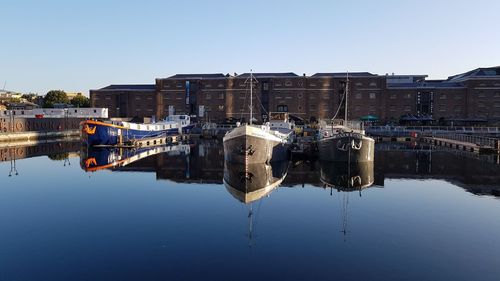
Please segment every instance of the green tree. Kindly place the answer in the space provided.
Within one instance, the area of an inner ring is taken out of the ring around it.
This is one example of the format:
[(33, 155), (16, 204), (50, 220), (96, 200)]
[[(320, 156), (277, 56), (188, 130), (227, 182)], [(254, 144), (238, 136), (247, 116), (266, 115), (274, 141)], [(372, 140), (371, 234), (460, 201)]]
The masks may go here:
[(34, 93), (27, 93), (29, 94), (24, 94), (20, 97), (28, 101), (29, 102), (34, 102), (36, 97), (38, 96)]
[(71, 100), (71, 104), (76, 107), (90, 107), (90, 99), (84, 96), (80, 93), (79, 93)]
[(48, 92), (44, 98), (43, 107), (48, 108), (54, 107), (54, 104), (59, 103), (69, 103), (69, 100), (66, 93), (64, 91), (60, 90), (52, 90)]

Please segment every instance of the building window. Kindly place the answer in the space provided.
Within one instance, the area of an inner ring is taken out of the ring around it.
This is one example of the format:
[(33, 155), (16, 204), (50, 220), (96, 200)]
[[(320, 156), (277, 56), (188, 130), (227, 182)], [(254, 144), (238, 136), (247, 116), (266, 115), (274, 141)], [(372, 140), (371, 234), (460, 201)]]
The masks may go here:
[(316, 109), (316, 105), (314, 104), (310, 104), (309, 108), (311, 111), (315, 111)]
[(224, 88), (224, 84), (223, 83), (219, 83), (218, 86), (220, 88)]
[(325, 82), (323, 85), (323, 87), (330, 87), (330, 83), (329, 82)]
[(447, 94), (440, 94), (439, 97), (439, 99), (443, 100), (447, 98), (446, 95)]
[(486, 93), (485, 93), (481, 91), (478, 96), (481, 98), (483, 98), (487, 97)]
[(375, 113), (376, 111), (376, 107), (372, 105), (370, 105), (369, 108), (369, 112), (371, 113)]
[(455, 106), (454, 109), (455, 112), (461, 112), (462, 110), (461, 106)]
[(498, 102), (494, 104), (495, 109), (496, 108), (500, 108), (500, 102), (499, 104)]
[(290, 80), (286, 80), (288, 81), (285, 81), (285, 86), (289, 87), (292, 86), (292, 82)]
[(495, 92), (494, 97), (496, 98), (500, 98), (500, 92)]
[(269, 89), (269, 83), (263, 83), (263, 89), (264, 91), (268, 91)]
[(363, 86), (363, 83), (359, 82), (358, 81), (355, 85), (358, 87)]
[(378, 86), (377, 85), (377, 83), (375, 82), (370, 82), (369, 86), (374, 87)]
[(357, 105), (355, 107), (355, 111), (361, 111), (361, 106)]
[(219, 99), (221, 100), (224, 99), (224, 93), (219, 93), (218, 98)]
[(404, 108), (405, 113), (406, 112), (410, 112), (411, 110), (411, 106), (409, 105), (405, 105)]
[(362, 99), (362, 93), (356, 93), (355, 95), (355, 99)]
[(459, 94), (455, 95), (454, 98), (455, 100), (459, 100), (462, 99), (462, 96)]
[(390, 97), (390, 99), (396, 99), (397, 95), (396, 97), (396, 94), (391, 94)]
[(309, 86), (312, 87), (316, 87), (316, 84), (314, 83), (310, 83)]
[(277, 111), (280, 112), (288, 112), (288, 106), (286, 105), (278, 105), (277, 107)]
[(444, 105), (439, 105), (438, 110), (441, 112), (446, 112), (446, 106)]
[(211, 84), (207, 84), (206, 83), (205, 88), (210, 88), (213, 86)]
[(205, 99), (207, 100), (211, 99), (211, 93), (206, 93)]
[(394, 105), (390, 105), (389, 107), (389, 111), (394, 112), (396, 111), (396, 106)]
[(404, 94), (406, 95), (404, 96), (406, 99), (410, 99), (411, 98), (411, 94), (410, 93), (406, 93), (408, 94)]
[(219, 105), (218, 108), (219, 111), (223, 111), (224, 109), (224, 105)]
[(369, 96), (370, 99), (375, 99), (376, 97), (376, 93), (370, 93)]

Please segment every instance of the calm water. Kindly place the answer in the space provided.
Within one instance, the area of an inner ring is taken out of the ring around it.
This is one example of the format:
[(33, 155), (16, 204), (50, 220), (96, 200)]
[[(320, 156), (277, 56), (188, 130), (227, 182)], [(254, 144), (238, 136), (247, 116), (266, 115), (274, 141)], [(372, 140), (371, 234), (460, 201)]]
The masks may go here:
[[(278, 188), (246, 197), (222, 182), (226, 177), (237, 186), (240, 173), (224, 163), (221, 142), (208, 141), (195, 145), (152, 151), (142, 151), (140, 155), (125, 155), (120, 159), (114, 153), (81, 151), (77, 142), (47, 144), (36, 147), (21, 147), (0, 150), (0, 280), (341, 280), (500, 280), (500, 168), (495, 157), (485, 157), (390, 144), (378, 144), (375, 166), (356, 168), (335, 167), (312, 161), (298, 161), (251, 170), (254, 179), (239, 179), (250, 186), (262, 180), (271, 184), (283, 180)], [(325, 183), (340, 185), (349, 177), (351, 186), (332, 188)], [(109, 158), (119, 166), (104, 166)]]

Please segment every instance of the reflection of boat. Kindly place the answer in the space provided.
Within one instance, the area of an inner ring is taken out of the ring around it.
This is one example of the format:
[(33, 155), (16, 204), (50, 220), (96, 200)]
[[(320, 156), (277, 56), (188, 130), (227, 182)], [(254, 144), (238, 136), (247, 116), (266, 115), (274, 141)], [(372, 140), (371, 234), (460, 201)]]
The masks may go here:
[(374, 161), (366, 162), (338, 162), (320, 161), (320, 181), (327, 186), (335, 188), (341, 191), (356, 191), (364, 189), (371, 186), (374, 182)]
[(167, 135), (175, 135), (189, 132), (189, 131), (193, 126), (190, 122), (190, 117), (186, 115), (173, 115), (167, 117), (164, 121), (148, 124), (143, 124), (120, 121), (116, 121), (104, 122), (92, 120), (88, 120), (81, 122), (82, 139), (88, 146), (99, 145), (115, 145), (120, 143), (124, 143), (147, 138), (152, 138)]
[(279, 117), (283, 117), (283, 120), (272, 120), (263, 125), (253, 125), (253, 106), (252, 102), (253, 98), (252, 90), (255, 79), (251, 73), (247, 83), (250, 83), (250, 113), (249, 124), (240, 125), (228, 132), (223, 138), (225, 160), (234, 163), (268, 163), (272, 161), (282, 161), (286, 160), (288, 156), (288, 152), (293, 141), (293, 135), (292, 124), (288, 122), (288, 116), (284, 112), (275, 116)]
[(190, 146), (186, 144), (178, 144), (180, 145), (163, 146), (144, 148), (131, 149), (109, 148), (91, 148), (82, 150), (80, 164), (83, 170), (90, 172), (106, 169), (121, 167), (128, 165), (132, 163), (150, 156), (162, 153), (167, 153), (171, 155), (190, 154)]
[(224, 168), (224, 183), (228, 191), (236, 198), (242, 202), (246, 203), (250, 203), (259, 199), (268, 194), (282, 183), (287, 174), (289, 161), (272, 162), (269, 164), (236, 164), (225, 161)]
[[(348, 161), (355, 162), (374, 161), (374, 149), (375, 143), (374, 139), (366, 136), (362, 122), (358, 121), (348, 121), (348, 101), (348, 88), (349, 80), (347, 74), (345, 88), (345, 92), (343, 99), (345, 103), (344, 110), (345, 115), (343, 120), (332, 120), (331, 124), (322, 123), (319, 131), (318, 138), (319, 159), (329, 161)], [(332, 118), (336, 119), (337, 114)]]

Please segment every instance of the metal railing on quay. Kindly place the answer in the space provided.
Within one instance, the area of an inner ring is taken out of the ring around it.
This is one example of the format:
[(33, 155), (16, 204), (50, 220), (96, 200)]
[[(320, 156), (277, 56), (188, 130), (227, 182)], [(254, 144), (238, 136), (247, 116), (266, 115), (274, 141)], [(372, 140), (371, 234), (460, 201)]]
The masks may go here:
[(469, 133), (476, 134), (500, 134), (500, 127), (479, 127), (451, 126), (371, 126), (366, 128), (367, 132), (374, 133), (386, 133), (390, 134), (392, 133), (396, 134), (401, 133), (409, 133), (414, 132), (424, 134), (424, 133), (439, 132)]
[(453, 140), (462, 142), (471, 143), (481, 146), (486, 146), (494, 148), (496, 145), (498, 141), (498, 139), (480, 136), (468, 135), (466, 134), (448, 133), (433, 132), (431, 136), (435, 138), (440, 138)]

